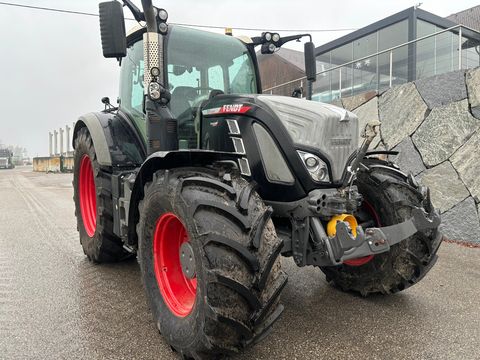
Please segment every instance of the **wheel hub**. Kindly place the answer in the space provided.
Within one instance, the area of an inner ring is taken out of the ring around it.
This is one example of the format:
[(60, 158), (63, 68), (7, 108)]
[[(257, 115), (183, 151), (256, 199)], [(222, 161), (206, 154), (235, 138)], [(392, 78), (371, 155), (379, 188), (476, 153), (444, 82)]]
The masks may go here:
[(193, 250), (189, 242), (183, 242), (180, 248), (180, 261), (183, 273), (187, 278), (191, 279), (195, 278), (196, 274), (195, 267), (195, 260)]

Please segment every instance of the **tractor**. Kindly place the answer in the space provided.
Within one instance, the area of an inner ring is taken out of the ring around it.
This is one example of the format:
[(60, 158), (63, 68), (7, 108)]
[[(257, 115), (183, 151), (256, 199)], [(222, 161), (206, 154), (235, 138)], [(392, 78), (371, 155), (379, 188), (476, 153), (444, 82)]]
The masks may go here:
[[(280, 296), (288, 281), (279, 256), (292, 257), (298, 267), (317, 266), (326, 275), (326, 279), (340, 290), (367, 295), (376, 293), (389, 294), (404, 290), (421, 280), (435, 263), (442, 236), (439, 230), (440, 216), (431, 203), (428, 189), (389, 160), (392, 151), (368, 150), (380, 125), (371, 121), (364, 130), (359, 128), (357, 116), (341, 108), (311, 100), (311, 88), (316, 75), (315, 49), (311, 39), (305, 43), (305, 67), (309, 84), (306, 98), (262, 94), (256, 51), (272, 53), (286, 42), (303, 38), (309, 34), (283, 37), (274, 32), (265, 32), (257, 37), (236, 37), (169, 24), (167, 10), (153, 6), (152, 0), (142, 0), (141, 10), (130, 0), (99, 3), (100, 25), (103, 55), (120, 62), (120, 84), (118, 107), (103, 97), (104, 110), (81, 116), (74, 127), (74, 198), (80, 242), (88, 259), (95, 263), (114, 262), (136, 256), (155, 326), (167, 342), (184, 359), (213, 359), (235, 353), (264, 339), (283, 311)], [(130, 10), (139, 25), (126, 34), (123, 6)], [(360, 129), (364, 137), (361, 145), (358, 139)]]

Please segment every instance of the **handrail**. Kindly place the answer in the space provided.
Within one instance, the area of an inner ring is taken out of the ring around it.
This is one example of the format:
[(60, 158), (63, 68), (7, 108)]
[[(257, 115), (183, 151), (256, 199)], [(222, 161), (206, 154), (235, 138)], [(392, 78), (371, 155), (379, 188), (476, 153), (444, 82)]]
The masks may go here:
[[(438, 32), (415, 39), (402, 44), (398, 45), (392, 47), (367, 56), (362, 57), (334, 67), (316, 73), (317, 76), (325, 73), (330, 72), (349, 65), (380, 55), (391, 52), (399, 48), (436, 36), (445, 32), (451, 31), (457, 28), (464, 28), (474, 32), (480, 34), (478, 31), (463, 25), (459, 24)], [(286, 85), (300, 81), (306, 79), (306, 75), (297, 79), (292, 80), (269, 88), (263, 89), (262, 92), (270, 91)], [(461, 36), (461, 31), (458, 35)]]

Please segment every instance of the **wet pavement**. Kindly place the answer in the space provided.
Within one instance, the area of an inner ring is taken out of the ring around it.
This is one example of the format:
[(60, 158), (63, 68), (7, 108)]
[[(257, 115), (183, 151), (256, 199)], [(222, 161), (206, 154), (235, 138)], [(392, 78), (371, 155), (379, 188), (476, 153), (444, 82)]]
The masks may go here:
[[(139, 269), (135, 260), (113, 265), (93, 265), (86, 260), (79, 243), (72, 199), (71, 174), (51, 174), (33, 173), (30, 167), (22, 167), (12, 170), (0, 170), (0, 359), (179, 359), (155, 329), (146, 302), (140, 279)], [(290, 278), (282, 297), (285, 308), (284, 314), (264, 341), (234, 359), (480, 359), (480, 249), (471, 249), (445, 242), (440, 249), (438, 263), (421, 283), (397, 295), (363, 298), (343, 293), (329, 286), (319, 269), (311, 268), (297, 268), (290, 259), (284, 259), (283, 264)]]

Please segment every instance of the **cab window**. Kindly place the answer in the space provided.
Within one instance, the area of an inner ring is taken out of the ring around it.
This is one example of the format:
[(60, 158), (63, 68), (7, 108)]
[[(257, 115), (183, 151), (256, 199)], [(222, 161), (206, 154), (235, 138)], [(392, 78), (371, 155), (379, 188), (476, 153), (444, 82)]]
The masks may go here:
[(138, 41), (127, 49), (127, 53), (126, 57), (122, 59), (122, 65), (120, 75), (120, 103), (119, 105), (122, 111), (129, 116), (144, 138), (146, 140), (146, 130), (143, 109), (143, 98), (144, 94), (143, 81), (144, 68), (143, 57), (143, 41)]

